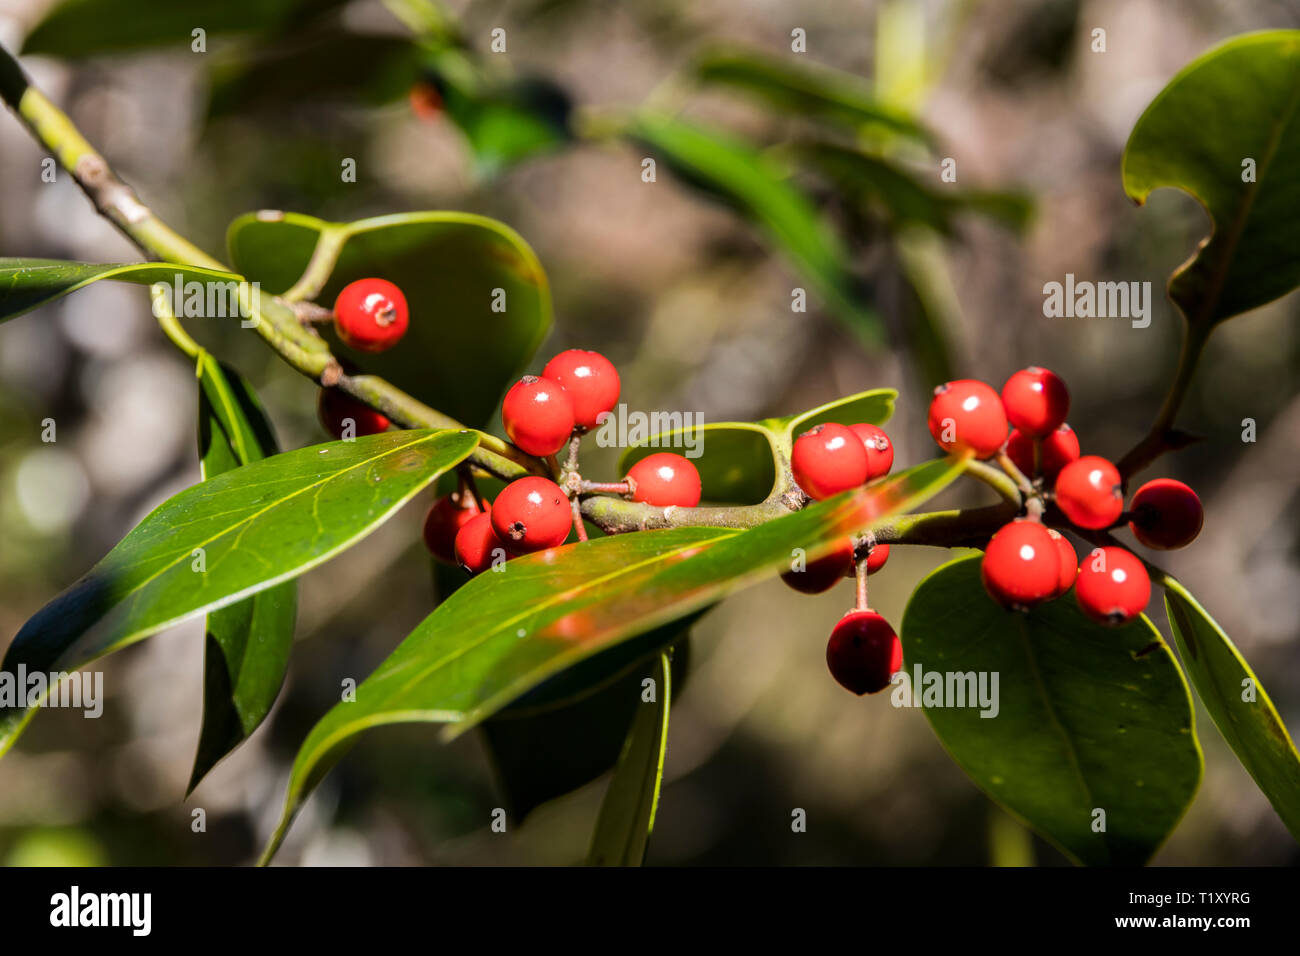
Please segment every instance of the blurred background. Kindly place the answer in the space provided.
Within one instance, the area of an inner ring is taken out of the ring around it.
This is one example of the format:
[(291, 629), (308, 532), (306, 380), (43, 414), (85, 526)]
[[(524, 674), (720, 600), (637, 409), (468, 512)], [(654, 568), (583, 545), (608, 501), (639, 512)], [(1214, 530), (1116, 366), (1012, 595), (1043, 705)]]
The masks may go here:
[[(257, 207), (291, 209), (338, 221), (421, 208), (477, 211), (508, 222), (534, 246), (550, 277), (557, 319), (531, 370), (563, 347), (596, 347), (617, 362), (632, 407), (692, 410), (715, 422), (791, 413), (870, 387), (900, 390), (892, 434), (900, 467), (934, 456), (924, 417), (931, 387), (951, 374), (1001, 383), (1015, 368), (1042, 363), (1066, 377), (1084, 450), (1116, 458), (1146, 431), (1173, 370), (1180, 323), (1161, 290), (1210, 225), (1192, 198), (1166, 189), (1139, 210), (1123, 196), (1118, 166), (1125, 139), (1140, 111), (1180, 67), (1218, 41), (1250, 29), (1300, 26), (1300, 2), (1206, 0), (1044, 0), (780, 3), (775, 0), (454, 2), (115, 2), (113, 24), (76, 19), (107, 4), (0, 0), (0, 43), (24, 50), (27, 70), (168, 223), (221, 257), (227, 221)], [(811, 599), (772, 582), (723, 603), (694, 626), (686, 685), (676, 705), (650, 864), (1065, 864), (1064, 857), (998, 812), (947, 757), (920, 713), (845, 694), (825, 672), (824, 637), (851, 601), (848, 587)], [(284, 693), (265, 725), (185, 799), (202, 702), (202, 623), (195, 621), (105, 659), (105, 716), (43, 711), (0, 765), (0, 862), (240, 864), (252, 861), (279, 813), (289, 763), (309, 728), (336, 700), (341, 679), (363, 679), (433, 607), (433, 574), (418, 535), (427, 495), (352, 550), (302, 578), (296, 643)], [(155, 327), (145, 289), (104, 282), (0, 328), (0, 646), (162, 500), (198, 480), (193, 369)], [(1162, 559), (1228, 631), (1261, 676), (1293, 735), (1300, 729), (1300, 532), (1297, 298), (1293, 295), (1220, 328), (1179, 421), (1209, 439), (1156, 466), (1200, 490), (1208, 517), (1197, 544)], [(434, 727), (413, 724), (368, 733), (307, 804), (277, 862), (284, 864), (568, 864), (582, 861), (607, 777), (543, 804), (502, 835), (488, 829), (502, 798), (481, 732), (442, 747)], [(66, 175), (42, 183), (41, 152), (10, 115), (0, 118), (0, 255), (131, 262), (139, 254), (96, 214)], [(1155, 863), (1239, 865), (1300, 863), (1296, 845), (1198, 706), (1207, 770), (1198, 797)], [(241, 330), (203, 322), (192, 334), (253, 381), (286, 448), (321, 442), (313, 386)], [(834, 110), (730, 79), (725, 58), (699, 64), (720, 45), (766, 64), (796, 64), (870, 97), (876, 116), (853, 115), (848, 138)], [(1151, 281), (1156, 299), (1149, 329), (1120, 320), (1043, 318), (1043, 285), (1069, 274), (1094, 280)], [(665, 142), (619, 125), (647, 105), (732, 144), (729, 160), (760, 180), (758, 194), (736, 195), (729, 166), (697, 166)], [(873, 604), (897, 625), (914, 584), (949, 553), (898, 547), (872, 585)], [(790, 193), (797, 208), (774, 227), (769, 197)], [(943, 506), (985, 501), (978, 488), (947, 491)], [(206, 53), (193, 52), (190, 29), (207, 25)], [(655, 183), (641, 181), (644, 157), (660, 158)], [(614, 478), (610, 453), (583, 470)], [(808, 288), (808, 312), (790, 310), (794, 288)], [(807, 810), (808, 832), (791, 833), (792, 809)], [(341, 181), (341, 159), (357, 160), (357, 182)], [(1244, 418), (1258, 422), (1258, 442), (1241, 442)], [(41, 443), (45, 418), (57, 421), (58, 442)], [(193, 809), (205, 809), (207, 832), (191, 831)], [(955, 160), (956, 183), (940, 180), (943, 159)], [(506, 52), (490, 52), (495, 28), (505, 29)]]

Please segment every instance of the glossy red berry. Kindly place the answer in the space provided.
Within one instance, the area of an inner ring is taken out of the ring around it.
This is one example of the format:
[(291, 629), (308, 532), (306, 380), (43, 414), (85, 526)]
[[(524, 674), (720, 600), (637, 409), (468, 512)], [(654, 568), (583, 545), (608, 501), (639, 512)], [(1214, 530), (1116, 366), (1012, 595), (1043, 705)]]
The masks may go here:
[(1078, 566), (1077, 556), (1073, 547), (1065, 536), (1053, 529), (1048, 529), (1048, 533), (1056, 546), (1059, 562), (1057, 586), (1052, 597), (1059, 597), (1065, 594), (1073, 585), (1077, 576)]
[(827, 591), (846, 576), (853, 573), (853, 545), (851, 539), (845, 538), (831, 552), (820, 558), (809, 562), (800, 570), (791, 569), (782, 573), (781, 578), (789, 586), (803, 593), (814, 594)]
[(1004, 385), (1001, 396), (1007, 419), (1012, 426), (1031, 438), (1047, 437), (1065, 421), (1070, 405), (1068, 390), (1061, 378), (1049, 370), (1032, 365), (1012, 375)]
[(572, 528), (572, 514), (569, 501), (558, 485), (548, 479), (537, 476), (529, 476), (510, 483), (498, 495), (491, 509), (492, 527), (507, 549), (517, 554), (536, 552), (562, 544)]
[(957, 380), (937, 387), (929, 409), (928, 420), (929, 429), (936, 442), (946, 451), (970, 449), (978, 459), (988, 458), (997, 453), (1007, 439), (1007, 421), (1001, 398), (990, 386), (978, 380)]
[(981, 577), (986, 590), (995, 601), (1009, 609), (1026, 610), (1056, 595), (1061, 577), (1061, 554), (1046, 528), (1036, 520), (1018, 519), (1004, 526), (994, 534), (987, 547), (981, 563)]
[(498, 535), (494, 532), (490, 512), (477, 513), (459, 529), (454, 540), (454, 555), (456, 562), (471, 575), (480, 573), (492, 567), (494, 563), (510, 559), (510, 553)]
[(318, 397), (318, 418), (325, 431), (337, 439), (349, 440), (355, 437), (380, 433), (386, 430), (390, 424), (387, 418), (338, 389), (326, 388), (320, 390)]
[(657, 507), (675, 506), (692, 508), (699, 504), (702, 492), (701, 479), (697, 469), (691, 461), (676, 453), (657, 453), (648, 456), (632, 466), (627, 475), (634, 488), (631, 500), (647, 503)]
[(888, 559), (891, 547), (887, 544), (878, 544), (874, 546), (867, 559), (866, 568), (868, 575), (873, 574), (880, 570), (885, 564)]
[(1171, 549), (1184, 547), (1197, 537), (1203, 525), (1204, 513), (1199, 497), (1194, 490), (1184, 483), (1169, 478), (1160, 478), (1148, 482), (1141, 486), (1132, 498), (1130, 528), (1141, 543), (1155, 549)]
[(869, 465), (868, 455), (861, 439), (847, 427), (834, 423), (823, 423), (801, 434), (794, 442), (791, 459), (793, 475), (800, 488), (813, 499), (822, 500), (866, 482)]
[(1087, 556), (1079, 569), (1075, 590), (1079, 606), (1087, 616), (1100, 623), (1113, 626), (1123, 624), (1142, 613), (1149, 601), (1151, 588), (1149, 576), (1141, 561), (1126, 549), (1114, 546), (1095, 549)]
[(398, 286), (384, 279), (368, 278), (351, 282), (341, 290), (336, 299), (334, 309), (335, 329), (340, 339), (349, 347), (363, 352), (379, 352), (391, 348), (405, 335), (409, 322), (409, 309), (404, 295)]
[(548, 456), (560, 450), (570, 438), (575, 424), (573, 404), (566, 390), (556, 381), (547, 377), (523, 376), (507, 393), (503, 401), (502, 414), (504, 428), (511, 441), (526, 453), (537, 456)]
[(902, 646), (893, 629), (881, 615), (872, 610), (856, 610), (848, 613), (835, 625), (827, 646), (827, 664), (834, 679), (850, 691), (858, 695), (877, 692), (889, 686), (891, 676), (902, 667)]
[(1123, 510), (1122, 482), (1118, 470), (1110, 461), (1098, 456), (1084, 456), (1067, 465), (1058, 474), (1054, 487), (1056, 504), (1073, 524), (1084, 529), (1101, 529), (1111, 526), (1119, 517)]
[(862, 441), (868, 457), (868, 465), (867, 480), (869, 481), (888, 474), (892, 467), (894, 456), (893, 444), (883, 429), (873, 424), (859, 423), (848, 426)]
[(447, 563), (456, 563), (455, 540), (460, 530), (471, 520), (482, 513), (473, 496), (468, 493), (457, 492), (436, 498), (426, 514), (422, 535), (426, 547), (433, 556)]
[[(1068, 424), (1062, 424), (1041, 441), (1039, 472), (1048, 483), (1054, 482), (1063, 467), (1080, 457), (1080, 445), (1077, 435)], [(1034, 457), (1034, 440), (1018, 430), (1013, 430), (1007, 441), (1006, 452), (1018, 469), (1026, 475), (1032, 477), (1036, 476)]]
[(550, 360), (544, 368), (543, 375), (560, 383), (569, 395), (572, 402), (575, 422), (578, 427), (591, 430), (599, 425), (603, 415), (613, 410), (620, 394), (620, 379), (614, 364), (603, 355), (594, 351), (571, 349), (560, 353)]

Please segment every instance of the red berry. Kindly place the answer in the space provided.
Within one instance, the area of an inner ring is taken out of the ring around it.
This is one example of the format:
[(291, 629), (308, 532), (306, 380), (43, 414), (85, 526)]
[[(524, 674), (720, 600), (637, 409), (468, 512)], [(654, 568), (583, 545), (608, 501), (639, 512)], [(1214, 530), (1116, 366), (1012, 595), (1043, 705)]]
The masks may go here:
[(387, 418), (338, 389), (326, 388), (320, 390), (318, 397), (318, 418), (325, 431), (338, 439), (349, 440), (358, 436), (377, 434), (386, 430), (390, 424)]
[(1000, 397), (989, 385), (976, 380), (957, 380), (937, 387), (929, 409), (928, 423), (931, 434), (939, 445), (946, 451), (970, 449), (978, 459), (988, 458), (997, 453), (1007, 439), (1007, 421)]
[(613, 410), (620, 394), (620, 378), (614, 365), (603, 355), (594, 351), (571, 349), (560, 353), (550, 360), (544, 368), (543, 375), (560, 383), (572, 399), (575, 422), (578, 427), (589, 429), (597, 427), (603, 415)]
[(855, 610), (848, 613), (835, 625), (827, 646), (827, 664), (836, 681), (855, 694), (875, 693), (889, 686), (891, 676), (902, 667), (902, 646), (893, 629), (881, 615), (872, 610)]
[(494, 532), (490, 511), (477, 514), (464, 524), (457, 533), (454, 541), (454, 555), (457, 563), (471, 575), (480, 573), (492, 567), (494, 562), (508, 560), (510, 555), (499, 536)]
[(1130, 528), (1141, 543), (1155, 549), (1171, 549), (1184, 547), (1197, 537), (1203, 525), (1204, 513), (1197, 493), (1184, 483), (1168, 478), (1151, 480), (1139, 488), (1132, 499)]
[(505, 430), (511, 441), (526, 453), (537, 456), (547, 456), (555, 453), (569, 440), (575, 425), (573, 403), (566, 390), (556, 381), (547, 377), (525, 376), (507, 391), (503, 402), (502, 417)]
[(436, 86), (430, 82), (421, 80), (412, 85), (408, 93), (409, 104), (414, 114), (421, 120), (430, 121), (436, 119), (443, 110), (443, 102)]
[(702, 495), (701, 479), (697, 469), (689, 460), (675, 453), (655, 453), (634, 464), (626, 476), (634, 485), (632, 500), (660, 507), (676, 506), (692, 508), (699, 504)]
[(1047, 528), (1037, 521), (1026, 519), (1017, 519), (999, 529), (989, 542), (981, 563), (981, 575), (985, 588), (994, 600), (1010, 609), (1025, 610), (1056, 595), (1061, 577), (1061, 555)]
[(1031, 438), (1044, 438), (1064, 423), (1069, 407), (1069, 396), (1067, 388), (1059, 376), (1047, 369), (1033, 366), (1014, 373), (1004, 386), (1001, 396), (1007, 418), (1011, 425)]
[(458, 492), (437, 498), (427, 512), (423, 528), (423, 539), (426, 547), (434, 557), (447, 563), (456, 563), (455, 541), (460, 529), (481, 512), (472, 494)]
[(867, 480), (871, 480), (888, 474), (892, 467), (894, 456), (893, 444), (883, 430), (874, 424), (859, 423), (848, 426), (863, 442), (868, 458)]
[(842, 425), (834, 423), (823, 423), (801, 434), (794, 442), (791, 459), (793, 475), (800, 488), (813, 499), (822, 500), (861, 484), (867, 479), (869, 460), (863, 442), (854, 432)]
[(1078, 570), (1077, 556), (1073, 547), (1065, 536), (1053, 529), (1048, 529), (1049, 534), (1056, 546), (1059, 559), (1059, 576), (1057, 586), (1052, 597), (1059, 597), (1065, 594), (1074, 584)]
[(409, 308), (402, 292), (394, 283), (378, 278), (366, 278), (349, 283), (341, 290), (336, 299), (334, 309), (335, 329), (341, 340), (349, 347), (363, 352), (381, 352), (393, 346), (406, 334), (409, 322)]
[(798, 591), (809, 594), (821, 593), (829, 589), (846, 576), (853, 574), (853, 545), (851, 539), (845, 538), (828, 554), (818, 559), (808, 562), (802, 570), (789, 570), (781, 573), (781, 578), (786, 584)]
[[(1054, 482), (1061, 468), (1080, 457), (1080, 445), (1077, 435), (1068, 424), (1062, 424), (1041, 441), (1040, 470), (1043, 477), (1047, 482)], [(1035, 477), (1034, 460), (1034, 440), (1018, 430), (1013, 430), (1007, 441), (1006, 452), (1016, 466), (1026, 475)]]
[(572, 528), (572, 514), (569, 501), (558, 485), (544, 477), (530, 476), (511, 482), (498, 495), (490, 511), (493, 529), (508, 549), (518, 555), (543, 550), (562, 544)]
[(1151, 588), (1148, 573), (1139, 559), (1126, 549), (1114, 546), (1094, 549), (1079, 569), (1075, 590), (1079, 606), (1087, 616), (1100, 623), (1114, 626), (1122, 624), (1140, 614), (1149, 602)]
[(868, 575), (873, 574), (880, 570), (887, 561), (889, 556), (890, 546), (886, 544), (878, 544), (874, 546), (867, 559), (866, 568)]
[(1118, 519), (1123, 510), (1122, 483), (1117, 469), (1110, 461), (1098, 456), (1084, 456), (1065, 466), (1058, 475), (1054, 487), (1056, 504), (1074, 525), (1086, 529), (1099, 529), (1109, 527)]

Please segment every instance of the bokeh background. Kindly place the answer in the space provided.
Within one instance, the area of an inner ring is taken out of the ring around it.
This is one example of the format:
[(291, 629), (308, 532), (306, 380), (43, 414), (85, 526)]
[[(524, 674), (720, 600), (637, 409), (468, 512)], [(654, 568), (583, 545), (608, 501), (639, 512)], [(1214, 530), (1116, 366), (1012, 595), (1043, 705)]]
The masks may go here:
[[(466, 209), (502, 218), (532, 242), (550, 276), (558, 319), (535, 365), (565, 346), (597, 347), (616, 361), (635, 406), (700, 411), (709, 422), (791, 413), (871, 386), (901, 391), (890, 430), (902, 465), (933, 456), (923, 417), (933, 383), (916, 351), (918, 322), (939, 330), (951, 368), (998, 384), (1024, 364), (1047, 364), (1068, 379), (1084, 449), (1116, 457), (1145, 431), (1173, 370), (1179, 320), (1161, 293), (1165, 278), (1208, 230), (1208, 219), (1190, 197), (1164, 190), (1139, 210), (1122, 195), (1118, 160), (1139, 111), (1182, 65), (1216, 42), (1247, 29), (1300, 25), (1300, 3), (1214, 0), (1104, 0), (861, 2), (539, 0), (450, 6), (471, 48), (486, 55), (492, 28), (507, 29), (509, 69), (549, 78), (574, 100), (575, 120), (659, 98), (693, 118), (779, 148), (797, 120), (715, 90), (680, 91), (672, 81), (700, 48), (724, 41), (788, 58), (793, 27), (808, 31), (807, 61), (848, 72), (935, 130), (939, 146), (912, 167), (938, 189), (938, 159), (955, 157), (962, 187), (1020, 192), (1035, 208), (1023, 229), (977, 214), (957, 218), (949, 236), (839, 209), (839, 197), (809, 189), (847, 236), (870, 303), (890, 331), (890, 347), (870, 350), (813, 295), (808, 314), (790, 312), (790, 289), (808, 284), (746, 218), (661, 169), (656, 184), (640, 181), (642, 149), (581, 140), (496, 171), (484, 170), (454, 122), (414, 110), (404, 95), (378, 102), (271, 87), (248, 109), (209, 119), (214, 74), (268, 39), (220, 35), (195, 55), (186, 32), (173, 44), (103, 57), (25, 59), (29, 72), (166, 220), (220, 256), (226, 221), (252, 208), (285, 208), (339, 220), (416, 209)], [(851, 600), (847, 588), (809, 599), (772, 582), (723, 603), (694, 628), (689, 678), (673, 712), (666, 779), (649, 864), (1064, 864), (1064, 857), (995, 810), (945, 754), (920, 713), (845, 694), (825, 672), (824, 637)], [(418, 537), (426, 496), (351, 551), (303, 577), (294, 660), (280, 702), (260, 731), (184, 798), (201, 713), (202, 623), (188, 624), (106, 659), (104, 718), (43, 711), (0, 767), (0, 862), (249, 863), (275, 822), (294, 751), (346, 677), (363, 678), (431, 608), (431, 571)], [(194, 372), (153, 324), (145, 290), (105, 282), (0, 328), (0, 646), (159, 502), (197, 480)], [(1179, 423), (1209, 439), (1159, 464), (1160, 471), (1194, 484), (1208, 506), (1202, 538), (1165, 561), (1218, 619), (1262, 676), (1293, 734), (1300, 729), (1300, 531), (1297, 302), (1293, 294), (1217, 332)], [(500, 799), (479, 734), (442, 746), (432, 726), (371, 731), (328, 778), (302, 814), (277, 862), (293, 864), (567, 864), (582, 860), (607, 778), (544, 805), (504, 835), (487, 827)], [(0, 254), (111, 261), (139, 258), (68, 180), (40, 181), (41, 152), (8, 114), (0, 119)], [(1185, 821), (1155, 858), (1158, 864), (1296, 864), (1300, 851), (1198, 707), (1207, 774)], [(286, 448), (320, 442), (312, 386), (269, 353), (255, 335), (205, 325), (193, 334), (253, 380)], [(1041, 287), (1070, 273), (1096, 280), (1151, 281), (1157, 293), (1151, 327), (1137, 331), (1121, 320), (1044, 319)], [(872, 584), (874, 605), (896, 623), (917, 580), (949, 556), (940, 550), (898, 549)], [(327, 14), (362, 36), (403, 36), (390, 7), (364, 0)], [(0, 0), (0, 41), (15, 49), (51, 5), (40, 0)], [(983, 501), (980, 488), (946, 492), (946, 504)], [(340, 156), (358, 159), (358, 182), (340, 182)], [(790, 832), (794, 807), (808, 811), (808, 833)], [(42, 419), (57, 420), (58, 442), (40, 442)], [(1242, 444), (1242, 419), (1258, 421), (1258, 442)], [(193, 808), (207, 811), (207, 832), (191, 832)], [(1093, 29), (1106, 30), (1106, 52), (1091, 52)]]

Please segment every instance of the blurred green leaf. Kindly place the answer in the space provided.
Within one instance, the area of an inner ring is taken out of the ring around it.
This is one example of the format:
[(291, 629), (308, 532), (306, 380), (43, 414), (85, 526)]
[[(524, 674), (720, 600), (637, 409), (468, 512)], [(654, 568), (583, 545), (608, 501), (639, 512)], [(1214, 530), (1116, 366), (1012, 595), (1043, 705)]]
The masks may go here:
[[(996, 716), (984, 718), (980, 706), (927, 706), (923, 712), (946, 749), (972, 780), (1002, 806), (1074, 859), (1087, 865), (1137, 865), (1145, 863), (1173, 830), (1196, 792), (1203, 768), (1188, 688), (1168, 647), (1145, 616), (1120, 628), (1106, 628), (1087, 619), (1071, 597), (1041, 605), (1027, 614), (1003, 610), (987, 596), (980, 579), (979, 555), (951, 561), (928, 576), (911, 597), (903, 619), (904, 670), (942, 675), (949, 688), (963, 675), (998, 675)], [(926, 685), (911, 688), (920, 703)]]
[(335, 25), (275, 40), (237, 60), (224, 62), (214, 69), (209, 102), (210, 119), (258, 110), (279, 111), (299, 109), (304, 105), (333, 100), (373, 106), (406, 96), (419, 77), (423, 54), (419, 46), (405, 37), (351, 33)]
[(1026, 227), (1033, 210), (1032, 200), (1026, 195), (1012, 192), (961, 189), (953, 185), (928, 186), (922, 182), (919, 174), (895, 161), (831, 142), (802, 142), (793, 147), (793, 155), (828, 178), (842, 194), (868, 212), (881, 214), (895, 228), (914, 224), (921, 225), (945, 235), (952, 235), (954, 217), (963, 213), (978, 213), (1018, 231)]
[(668, 655), (660, 655), (650, 677), (655, 688), (654, 699), (646, 702), (640, 680), (637, 681), (637, 711), (599, 814), (588, 859), (590, 866), (640, 866), (644, 858), (654, 823), (663, 773), (672, 691), (671, 666)]
[[(24, 665), (29, 672), (69, 671), (198, 614), (212, 612), (295, 577), (348, 548), (375, 529), (439, 475), (468, 456), (478, 442), (470, 431), (395, 431), (295, 450), (255, 462), (210, 478), (170, 498), (151, 513), (82, 578), (35, 614), (16, 635), (2, 663), (9, 673)], [(0, 708), (0, 755), (8, 750), (37, 708)]]
[[(401, 286), (410, 307), (411, 323), (401, 348), (374, 355), (351, 351), (326, 330), (336, 354), (347, 357), (365, 372), (381, 376), (432, 407), (472, 426), (485, 425), (509, 383), (520, 375), (552, 325), (551, 299), (545, 274), (533, 250), (517, 233), (493, 219), (465, 213), (429, 212), (390, 215), (343, 224), (330, 223), (299, 213), (247, 213), (233, 222), (228, 233), (230, 256), (269, 292), (281, 293), (292, 287), (311, 262), (329, 276), (317, 301), (329, 308), (343, 285), (362, 277), (383, 277)], [(502, 302), (503, 311), (494, 311), (494, 302)]]
[(0, 257), (0, 322), (16, 317), (102, 279), (109, 279), (143, 285), (158, 283), (173, 284), (179, 275), (183, 281), (238, 283), (243, 278), (231, 273), (171, 263), (94, 264), (45, 259)]
[(822, 219), (812, 201), (789, 181), (786, 169), (748, 143), (722, 132), (653, 113), (636, 114), (625, 130), (626, 137), (657, 155), (682, 181), (729, 206), (756, 223), (825, 301), (829, 311), (851, 330), (866, 347), (878, 347), (885, 341), (879, 318), (866, 302), (864, 288), (850, 268), (848, 253), (834, 230)]
[(1270, 802), (1294, 837), (1300, 841), (1300, 755), (1264, 686), (1227, 635), (1178, 581), (1164, 580), (1166, 609), (1185, 670), (1219, 731)]
[(68, 57), (81, 57), (143, 49), (152, 46), (169, 46), (176, 50), (189, 52), (193, 41), (192, 31), (201, 27), (209, 37), (228, 33), (279, 32), (325, 11), (344, 5), (344, 0), (257, 0), (251, 3), (234, 0), (186, 0), (182, 3), (159, 3), (152, 0), (62, 0), (29, 32), (22, 52)]
[[(278, 695), (286, 673), (296, 617), (296, 583), (289, 581), (209, 613), (206, 628), (203, 718), (195, 761), (188, 788), (191, 792), (211, 768), (252, 733), (262, 722)], [(279, 452), (267, 416), (251, 387), (239, 374), (204, 352), (199, 355), (199, 453), (204, 481)]]
[(893, 414), (897, 391), (889, 388), (880, 388), (865, 391), (844, 397), (795, 415), (782, 418), (770, 419), (761, 423), (792, 437), (821, 423), (832, 422), (848, 425), (863, 423), (884, 425)]
[[(1217, 46), (1180, 71), (1140, 116), (1125, 147), (1122, 165), (1125, 192), (1140, 205), (1158, 187), (1176, 187), (1196, 197), (1213, 221), (1213, 233), (1171, 277), (1168, 293), (1194, 328), (1206, 328), (1284, 295), (1300, 285), (1300, 190), (1295, 173), (1300, 159), (1300, 30), (1279, 30), (1244, 35)], [(1247, 162), (1253, 163), (1253, 174), (1247, 182)]]
[(356, 701), (335, 706), (320, 720), (301, 747), (292, 769), (283, 817), (262, 859), (270, 859), (303, 801), (362, 731), (389, 723), (424, 722), (455, 724), (444, 732), (445, 738), (463, 733), (543, 681), (617, 643), (677, 621), (788, 566), (792, 548), (802, 547), (813, 560), (843, 537), (915, 507), (947, 486), (963, 469), (962, 459), (946, 459), (923, 464), (871, 485), (745, 531), (714, 528), (685, 528), (610, 536), (517, 558), (502, 566), (503, 572), (484, 572), (454, 593), (414, 630), (357, 690)]
[(855, 129), (865, 126), (877, 126), (925, 143), (932, 143), (932, 137), (916, 119), (902, 111), (882, 103), (875, 98), (868, 83), (861, 78), (845, 72), (800, 64), (752, 51), (713, 50), (700, 57), (692, 71), (699, 82), (729, 87), (758, 98), (769, 105), (802, 116), (823, 119)]

